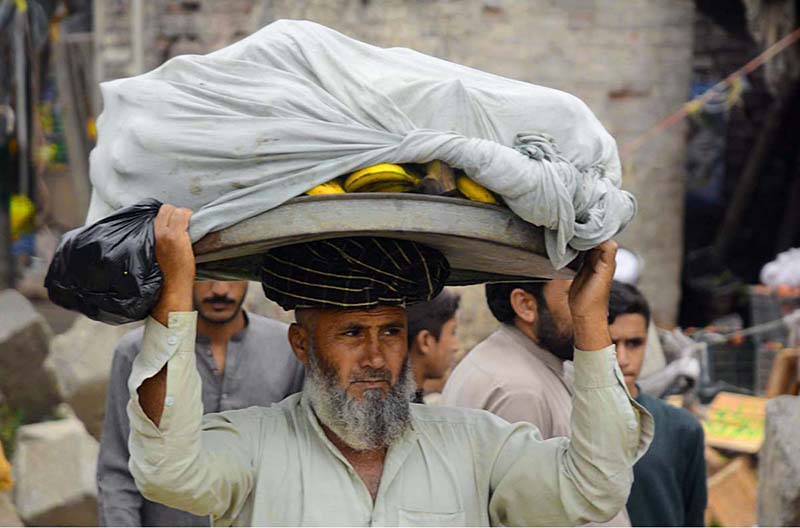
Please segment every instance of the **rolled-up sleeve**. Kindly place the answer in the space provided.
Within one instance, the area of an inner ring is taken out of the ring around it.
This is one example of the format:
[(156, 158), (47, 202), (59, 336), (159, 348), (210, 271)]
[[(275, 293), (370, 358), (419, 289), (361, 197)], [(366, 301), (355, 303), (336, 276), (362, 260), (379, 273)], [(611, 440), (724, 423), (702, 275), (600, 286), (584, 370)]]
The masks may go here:
[(491, 480), (490, 517), (493, 525), (572, 525), (608, 521), (625, 506), (633, 478), (632, 466), (646, 451), (652, 439), (654, 427), (651, 415), (630, 397), (616, 362), (614, 345), (605, 349), (591, 352), (576, 350), (571, 438), (554, 438), (543, 442), (534, 428), (527, 424), (514, 424), (499, 450), (492, 466)]
[[(149, 317), (146, 323), (141, 353), (134, 360), (128, 384), (130, 395), (128, 410), (130, 425), (129, 449), (130, 455), (129, 467), (140, 491), (150, 500), (199, 515), (211, 515), (216, 518), (233, 518), (243, 505), (253, 485), (254, 476), (253, 447), (248, 434), (231, 422), (217, 426), (204, 437), (200, 378), (196, 368), (194, 351), (196, 326), (196, 312), (169, 313), (168, 328)], [(167, 365), (166, 395), (160, 425), (156, 426), (146, 415), (140, 405), (137, 392), (142, 383)]]

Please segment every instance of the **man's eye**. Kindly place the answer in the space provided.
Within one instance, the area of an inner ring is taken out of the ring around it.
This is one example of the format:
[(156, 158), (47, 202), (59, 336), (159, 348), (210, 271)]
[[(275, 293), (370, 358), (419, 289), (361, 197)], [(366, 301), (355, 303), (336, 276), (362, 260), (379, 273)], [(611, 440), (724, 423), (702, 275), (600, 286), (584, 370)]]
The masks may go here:
[(342, 334), (349, 337), (356, 337), (360, 335), (361, 331), (360, 329), (356, 328), (352, 328), (347, 330)]
[(627, 346), (631, 348), (637, 348), (642, 346), (645, 340), (641, 339), (632, 339), (627, 341)]
[(384, 334), (388, 336), (395, 336), (400, 334), (402, 330), (400, 327), (392, 327), (384, 330)]

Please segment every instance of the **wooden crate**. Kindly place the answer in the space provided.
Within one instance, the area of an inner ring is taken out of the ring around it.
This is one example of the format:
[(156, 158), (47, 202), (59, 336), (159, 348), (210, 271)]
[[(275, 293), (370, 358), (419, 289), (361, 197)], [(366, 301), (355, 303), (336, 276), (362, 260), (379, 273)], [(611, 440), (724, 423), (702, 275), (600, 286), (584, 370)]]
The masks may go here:
[(708, 505), (706, 515), (706, 525), (733, 526), (752, 526), (756, 525), (757, 489), (757, 476), (748, 456), (739, 456), (708, 480)]
[(778, 352), (774, 360), (766, 388), (766, 398), (772, 398), (784, 394), (798, 395), (798, 364), (800, 361), (800, 350), (796, 349), (784, 349)]

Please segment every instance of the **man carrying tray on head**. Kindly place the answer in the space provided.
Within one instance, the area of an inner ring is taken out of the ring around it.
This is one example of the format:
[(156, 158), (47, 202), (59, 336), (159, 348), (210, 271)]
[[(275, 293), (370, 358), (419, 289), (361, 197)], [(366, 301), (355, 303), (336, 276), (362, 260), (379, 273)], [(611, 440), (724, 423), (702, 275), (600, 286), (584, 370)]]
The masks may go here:
[(129, 384), (131, 470), (142, 493), (150, 499), (200, 515), (210, 514), (217, 524), (260, 525), (570, 525), (607, 520), (624, 506), (632, 480), (632, 466), (647, 448), (653, 431), (652, 418), (629, 397), (617, 366), (607, 324), (608, 296), (614, 268), (615, 243), (606, 242), (590, 253), (569, 294), (575, 333), (575, 382), (572, 438), (543, 441), (535, 428), (527, 424), (510, 424), (484, 411), (423, 406), (409, 403), (414, 387), (407, 360), (405, 304), (432, 298), (442, 289), (450, 267), (440, 252), (412, 242), (379, 238), (352, 238), (308, 243), (271, 250), (264, 259), (263, 282), (266, 294), (287, 309), (296, 309), (297, 322), (289, 328), (291, 348), (306, 367), (304, 391), (268, 408), (254, 408), (202, 416), (200, 381), (194, 365), (195, 319), (191, 298), (195, 264), (187, 228), (191, 211), (164, 205), (155, 221), (156, 255), (164, 277), (160, 301), (147, 321), (141, 354), (135, 360)]

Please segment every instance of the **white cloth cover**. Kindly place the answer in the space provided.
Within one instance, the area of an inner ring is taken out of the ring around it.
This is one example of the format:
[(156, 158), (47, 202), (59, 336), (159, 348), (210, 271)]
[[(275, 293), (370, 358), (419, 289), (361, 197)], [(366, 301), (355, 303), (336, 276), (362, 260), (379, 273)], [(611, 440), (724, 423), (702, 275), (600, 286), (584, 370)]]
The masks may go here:
[(98, 121), (99, 139), (91, 155), (92, 201), (87, 222), (92, 223), (119, 208), (149, 197), (195, 210), (189, 231), (194, 240), (268, 210), (334, 177), (377, 163), (423, 162), (438, 159), (460, 169), (502, 197), (516, 214), (532, 224), (546, 227), (546, 252), (557, 269), (567, 264), (579, 250), (587, 250), (616, 235), (635, 216), (636, 202), (632, 195), (620, 190), (621, 168), (615, 142), (584, 103), (570, 94), (482, 72), (402, 48), (379, 49), (309, 21), (277, 21), (239, 42), (204, 56), (178, 56), (148, 74), (102, 83), (104, 110)]
[(776, 259), (763, 266), (760, 275), (761, 282), (766, 285), (771, 286), (776, 286), (787, 285), (793, 287), (800, 287), (800, 248), (792, 248), (777, 255)]

